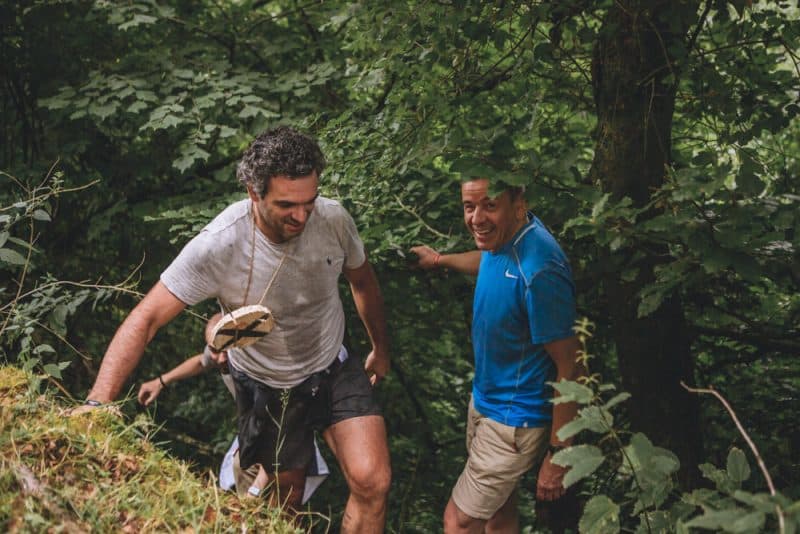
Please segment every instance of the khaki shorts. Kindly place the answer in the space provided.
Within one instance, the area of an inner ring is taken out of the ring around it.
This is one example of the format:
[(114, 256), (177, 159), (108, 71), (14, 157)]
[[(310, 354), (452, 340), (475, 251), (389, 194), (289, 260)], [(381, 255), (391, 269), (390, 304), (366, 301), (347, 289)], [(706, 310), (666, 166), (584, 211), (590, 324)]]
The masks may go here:
[(465, 467), (452, 492), (452, 499), (461, 511), (474, 518), (488, 520), (501, 508), (514, 490), (523, 474), (540, 462), (546, 451), (550, 433), (550, 427), (526, 428), (511, 427), (485, 417), (478, 412), (470, 400), (467, 427), (467, 444), (468, 458)]

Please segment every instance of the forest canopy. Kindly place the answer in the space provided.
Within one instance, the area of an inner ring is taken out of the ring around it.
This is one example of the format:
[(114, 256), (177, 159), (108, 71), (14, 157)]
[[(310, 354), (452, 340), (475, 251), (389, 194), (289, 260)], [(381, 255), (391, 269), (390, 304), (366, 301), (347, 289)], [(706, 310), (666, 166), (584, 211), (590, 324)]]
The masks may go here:
[[(800, 496), (800, 401), (800, 121), (800, 10), (789, 1), (440, 1), (347, 2), (339, 1), (40, 1), (0, 2), (2, 141), (0, 157), (0, 351), (4, 363), (21, 367), (75, 402), (84, 399), (114, 330), (186, 242), (226, 205), (246, 195), (235, 177), (235, 164), (256, 133), (279, 124), (291, 124), (318, 137), (329, 163), (320, 183), (322, 194), (338, 199), (353, 215), (382, 285), (392, 339), (392, 372), (378, 392), (388, 423), (394, 475), (388, 528), (400, 532), (434, 532), (464, 459), (463, 428), (473, 369), (469, 330), (474, 280), (455, 273), (415, 271), (410, 247), (424, 243), (443, 251), (463, 251), (473, 246), (463, 226), (458, 184), (464, 177), (485, 176), (497, 184), (525, 185), (528, 205), (556, 236), (570, 259), (594, 377), (632, 398), (613, 407), (623, 445), (644, 450), (668, 464), (646, 498), (630, 497), (630, 472), (616, 471), (624, 456), (608, 439), (599, 444), (590, 426), (577, 437), (608, 459), (587, 472), (580, 488), (598, 519), (615, 511), (623, 527), (652, 529), (656, 516), (674, 531), (677, 524), (716, 528), (709, 511), (731, 510), (718, 528), (744, 516), (741, 532), (777, 528), (782, 517), (791, 526)], [(208, 375), (168, 390), (152, 413), (171, 452), (206, 467), (216, 465), (234, 433), (233, 407), (220, 381)], [(132, 389), (202, 349), (201, 329), (214, 308), (210, 302), (192, 308), (159, 333), (128, 385)], [(752, 466), (757, 460), (729, 415), (713, 397), (689, 392), (681, 385), (716, 389), (730, 404), (757, 447), (779, 495), (771, 497), (761, 472), (742, 478), (742, 450)], [(368, 343), (354, 309), (348, 309), (348, 345), (363, 357)], [(318, 509), (342, 508), (336, 472), (315, 499)], [(532, 481), (521, 494), (524, 524), (532, 523)], [(588, 406), (607, 406), (609, 393), (595, 388), (585, 398)], [(711, 485), (726, 496), (709, 502), (699, 488)], [(130, 416), (137, 408), (131, 399), (121, 406)], [(735, 490), (759, 497), (734, 499)]]

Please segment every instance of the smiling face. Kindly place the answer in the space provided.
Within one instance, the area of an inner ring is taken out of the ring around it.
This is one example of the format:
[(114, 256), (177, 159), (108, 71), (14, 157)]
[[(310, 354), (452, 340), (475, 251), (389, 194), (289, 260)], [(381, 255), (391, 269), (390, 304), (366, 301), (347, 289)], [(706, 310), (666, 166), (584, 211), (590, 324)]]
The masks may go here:
[(462, 201), (465, 224), (474, 238), (478, 249), (495, 252), (508, 242), (525, 223), (526, 219), (526, 209), (523, 194), (518, 194), (513, 197), (510, 191), (506, 190), (498, 196), (493, 198), (489, 197), (489, 181), (485, 179), (476, 179), (462, 184)]
[(267, 194), (262, 199), (249, 187), (248, 192), (255, 209), (257, 227), (274, 243), (282, 243), (299, 235), (304, 229), (307, 222), (313, 211), (315, 201), (318, 195), (318, 178), (316, 172), (306, 176), (291, 178), (284, 176), (274, 176), (269, 180)]

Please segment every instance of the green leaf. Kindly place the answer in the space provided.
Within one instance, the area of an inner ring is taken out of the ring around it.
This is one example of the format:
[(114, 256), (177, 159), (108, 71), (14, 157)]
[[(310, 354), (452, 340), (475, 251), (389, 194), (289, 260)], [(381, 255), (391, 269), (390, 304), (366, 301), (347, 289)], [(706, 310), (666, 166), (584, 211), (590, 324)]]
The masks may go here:
[(588, 430), (600, 434), (607, 434), (613, 427), (614, 418), (611, 413), (601, 407), (595, 406), (589, 406), (578, 411), (576, 418), (561, 427), (557, 433), (559, 439), (566, 440), (584, 430)]
[(660, 307), (665, 295), (655, 287), (650, 287), (642, 297), (637, 310), (637, 317), (642, 318), (651, 314)]
[(117, 28), (124, 31), (130, 28), (138, 26), (144, 24), (152, 24), (158, 20), (157, 18), (152, 16), (141, 14), (135, 14), (133, 18), (129, 21), (119, 25)]
[(757, 532), (761, 532), (765, 522), (765, 514), (759, 511), (754, 511), (737, 519), (725, 529), (728, 532), (736, 533)]
[(757, 511), (749, 511), (745, 509), (733, 507), (719, 510), (705, 509), (703, 515), (692, 519), (684, 524), (688, 527), (702, 528), (713, 530), (721, 530), (732, 533), (761, 532), (765, 519), (765, 515), (761, 512)]
[(605, 495), (598, 495), (593, 497), (587, 502), (582, 516), (579, 523), (579, 532), (582, 534), (617, 534), (620, 530), (619, 515), (620, 507)]
[(673, 531), (672, 527), (673, 523), (672, 519), (666, 511), (656, 511), (654, 512), (644, 512), (639, 515), (640, 522), (636, 530), (636, 534), (647, 534), (662, 533), (666, 534)]
[(13, 250), (6, 248), (0, 248), (0, 261), (10, 264), (15, 265), (24, 265), (26, 261), (25, 257)]
[[(737, 490), (733, 493), (733, 497), (738, 501), (746, 504), (764, 513), (770, 514), (775, 512), (775, 502), (769, 494), (763, 493), (754, 494), (741, 490)], [(788, 510), (785, 510), (788, 514)]]
[(598, 217), (603, 211), (610, 197), (610, 193), (606, 193), (593, 205), (592, 210), (592, 218)]
[(39, 364), (40, 360), (39, 358), (33, 357), (26, 360), (25, 361), (22, 367), (23, 371), (27, 372), (31, 372), (35, 366)]
[(265, 118), (276, 118), (280, 116), (279, 114), (271, 111), (264, 108), (250, 105), (246, 105), (238, 115), (239, 118), (247, 118), (254, 117), (260, 114)]
[(592, 389), (579, 383), (563, 379), (558, 382), (548, 382), (560, 395), (552, 400), (553, 404), (558, 404), (570, 402), (576, 402), (583, 405), (588, 404), (594, 399), (594, 393)]
[(678, 470), (680, 463), (674, 453), (666, 449), (654, 446), (644, 434), (637, 433), (632, 436), (630, 444), (624, 448), (624, 460), (619, 469), (622, 474), (635, 475), (635, 480), (640, 490), (635, 508), (635, 514), (650, 507), (659, 507), (668, 496), (673, 487), (672, 475)]
[(7, 241), (10, 234), (6, 231), (2, 232), (0, 232), (0, 247), (2, 247)]
[(54, 348), (48, 344), (41, 344), (34, 348), (33, 353), (38, 355), (44, 353), (54, 353), (56, 352)]
[(58, 365), (50, 363), (43, 365), (44, 371), (49, 375), (53, 377), (58, 379), (62, 379), (61, 370)]
[(210, 155), (208, 152), (196, 145), (191, 145), (182, 149), (180, 157), (173, 161), (173, 166), (182, 172), (183, 172), (190, 168), (196, 160), (205, 161)]
[(147, 108), (147, 104), (140, 100), (136, 100), (138, 101), (135, 101), (128, 107), (126, 111), (130, 113), (137, 113)]
[(621, 392), (609, 400), (604, 406), (605, 410), (609, 410), (613, 407), (630, 398), (632, 396), (626, 392)]
[(726, 470), (719, 469), (711, 464), (705, 463), (699, 466), (699, 468), (704, 477), (712, 481), (718, 490), (727, 493), (732, 493), (736, 488), (736, 486), (730, 478)]
[(728, 476), (737, 486), (750, 477), (751, 471), (745, 455), (740, 449), (733, 447), (729, 453), (727, 459), (727, 472)]
[(602, 464), (605, 459), (601, 450), (597, 447), (590, 445), (579, 445), (566, 448), (556, 453), (551, 460), (555, 464), (564, 467), (571, 467), (564, 477), (563, 484), (566, 489), (567, 488), (582, 479), (590, 475)]
[(51, 221), (51, 217), (50, 216), (45, 210), (41, 209), (38, 209), (33, 212), (32, 217), (37, 220), (44, 221)]

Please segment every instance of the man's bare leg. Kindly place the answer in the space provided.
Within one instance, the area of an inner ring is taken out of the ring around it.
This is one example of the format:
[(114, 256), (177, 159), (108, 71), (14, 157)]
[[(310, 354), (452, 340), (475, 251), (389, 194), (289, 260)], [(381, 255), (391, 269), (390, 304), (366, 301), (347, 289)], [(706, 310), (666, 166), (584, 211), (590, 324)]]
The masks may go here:
[(444, 515), (444, 531), (448, 534), (479, 534), (483, 533), (492, 534), (513, 534), (519, 532), (519, 521), (517, 505), (517, 494), (516, 489), (499, 510), (488, 521), (471, 517), (460, 509), (451, 498), (446, 507)]
[(353, 418), (334, 424), (322, 434), (339, 462), (349, 487), (350, 493), (345, 510), (341, 528), (341, 533), (380, 533), (384, 530), (386, 515), (388, 494), (391, 481), (391, 467), (384, 421), (381, 416), (372, 415)]
[(482, 534), (487, 521), (482, 519), (474, 518), (462, 511), (455, 503), (451, 497), (449, 500), (444, 513), (444, 532), (447, 534)]
[(517, 490), (514, 490), (502, 507), (488, 520), (485, 530), (486, 534), (511, 534), (519, 532), (519, 516), (517, 503), (518, 501), (518, 495)]

